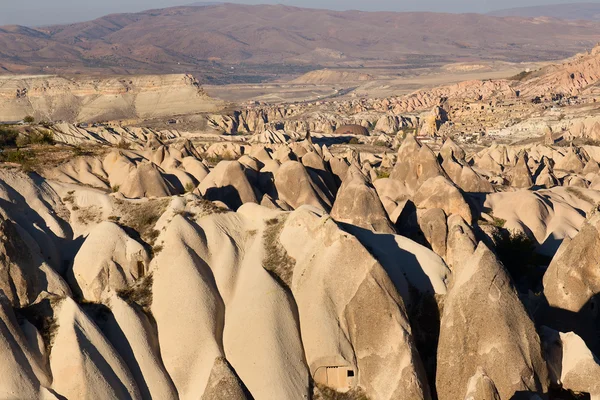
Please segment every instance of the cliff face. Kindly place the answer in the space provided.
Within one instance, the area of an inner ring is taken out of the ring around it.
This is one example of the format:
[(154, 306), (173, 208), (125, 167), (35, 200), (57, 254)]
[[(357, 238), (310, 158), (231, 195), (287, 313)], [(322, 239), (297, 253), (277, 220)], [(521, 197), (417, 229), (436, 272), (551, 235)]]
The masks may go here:
[(192, 75), (148, 75), (142, 76), (99, 78), (72, 78), (53, 76), (21, 76), (0, 78), (0, 121), (17, 121), (31, 114), (39, 120), (60, 120), (70, 122), (89, 122), (105, 120), (157, 118), (211, 111), (219, 109), (219, 102), (210, 98)]

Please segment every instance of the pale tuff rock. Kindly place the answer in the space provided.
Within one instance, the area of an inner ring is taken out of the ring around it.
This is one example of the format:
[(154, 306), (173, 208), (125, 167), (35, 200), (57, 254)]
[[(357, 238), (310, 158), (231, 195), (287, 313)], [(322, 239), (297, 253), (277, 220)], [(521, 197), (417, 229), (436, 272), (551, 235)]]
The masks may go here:
[(311, 178), (306, 169), (300, 162), (294, 161), (287, 161), (282, 164), (275, 174), (274, 179), (275, 185), (280, 199), (284, 201), (295, 209), (303, 205), (312, 205), (327, 210), (331, 209), (332, 203), (332, 196), (329, 192), (324, 192)]
[(142, 162), (132, 170), (119, 188), (119, 192), (129, 198), (156, 197), (164, 197), (176, 194), (176, 190), (173, 186), (155, 164), (148, 162)]
[(528, 165), (528, 156), (526, 152), (521, 152), (518, 157), (516, 165), (509, 172), (510, 176), (510, 180), (511, 186), (518, 188), (523, 188), (527, 189), (533, 186), (533, 180), (531, 172)]
[(416, 192), (425, 182), (434, 177), (445, 177), (445, 174), (440, 166), (434, 153), (426, 146), (422, 146), (410, 133), (403, 142), (398, 152), (398, 160), (390, 176), (391, 179), (397, 180), (405, 185), (411, 194)]
[(494, 384), (489, 377), (485, 374), (483, 370), (479, 367), (474, 375), (469, 379), (467, 389), (467, 393), (464, 400), (501, 400), (500, 396)]
[(384, 208), (374, 188), (364, 175), (354, 166), (350, 166), (347, 174), (341, 186), (330, 215), (339, 222), (344, 222), (367, 229), (382, 233), (394, 233), (394, 229), (391, 225)]
[(79, 398), (83, 399), (100, 398), (142, 399), (137, 385), (131, 373), (122, 359), (98, 328), (72, 299), (68, 297), (61, 301), (56, 312), (56, 320), (57, 328), (50, 357), (50, 365), (53, 376), (52, 388), (58, 394), (67, 398)]
[(462, 264), (473, 255), (474, 252), (477, 247), (478, 242), (472, 229), (459, 215), (452, 215), (447, 219), (448, 232), (446, 250), (446, 257), (445, 259), (449, 266), (454, 267)]
[(0, 398), (38, 398), (44, 386), (49, 387), (51, 380), (51, 374), (46, 368), (41, 356), (37, 356), (30, 348), (26, 338), (22, 332), (13, 310), (7, 298), (0, 291), (0, 355), (2, 359), (0, 366), (0, 372), (3, 377), (0, 381)]
[(472, 221), (472, 214), (469, 205), (465, 200), (459, 189), (449, 180), (442, 176), (438, 176), (430, 179), (423, 183), (419, 189), (415, 194), (413, 200), (417, 208), (426, 209), (440, 208), (448, 215), (454, 214), (459, 215), (470, 225)]
[(96, 302), (100, 301), (104, 293), (111, 291), (116, 291), (125, 289), (147, 273), (150, 258), (148, 252), (143, 245), (130, 237), (121, 227), (111, 222), (105, 221), (96, 226), (85, 240), (75, 258), (72, 269), (73, 284), (85, 299)]
[(556, 331), (543, 326), (541, 333), (551, 378), (553, 383), (566, 389), (578, 393), (589, 393), (592, 399), (596, 399), (600, 398), (600, 365), (597, 357), (591, 352), (582, 338), (572, 332), (564, 333)]
[(432, 250), (441, 257), (446, 257), (446, 246), (448, 233), (448, 229), (445, 212), (441, 209), (429, 209), (417, 213), (417, 221), (419, 226)]
[(600, 257), (600, 215), (596, 211), (583, 225), (579, 231), (570, 241), (563, 244), (549, 266), (544, 276), (544, 293), (550, 305), (561, 309), (579, 312), (593, 296), (600, 292), (600, 275), (597, 268)]
[(491, 251), (484, 245), (480, 243), (472, 257), (454, 265), (454, 276), (452, 285), (446, 298), (441, 322), (436, 385), (440, 400), (466, 398), (469, 381), (477, 372), (478, 368), (482, 368), (494, 384), (501, 398), (510, 399), (517, 391), (545, 392), (548, 387), (548, 372), (542, 354), (539, 338), (535, 328), (510, 281), (507, 273)]
[[(321, 216), (306, 206), (289, 215), (281, 234), (281, 243), (295, 262), (291, 288), (297, 303), (303, 342), (308, 365), (313, 376), (324, 366), (345, 366), (352, 369), (357, 377), (358, 383), (370, 398), (387, 399), (430, 399), (425, 376), (414, 345), (403, 302), (383, 268), (354, 237), (345, 233), (327, 216)], [(378, 313), (363, 314), (367, 304), (385, 312), (390, 318)], [(353, 265), (350, 270), (344, 265)]]
[(41, 257), (39, 250), (34, 241), (27, 232), (13, 222), (0, 216), (0, 290), (9, 302), (16, 307), (25, 307), (33, 303), (44, 290), (62, 296), (70, 295), (71, 291), (68, 286), (52, 267), (47, 264)]
[(202, 400), (245, 400), (250, 398), (247, 394), (243, 384), (232, 369), (227, 360), (221, 357), (215, 359), (212, 371), (208, 381), (206, 390), (202, 396)]
[(257, 194), (254, 189), (249, 180), (246, 172), (247, 168), (237, 161), (221, 161), (200, 184), (199, 189), (202, 195), (206, 198), (212, 201), (222, 201), (234, 210), (240, 207), (241, 205), (249, 202), (258, 203)]

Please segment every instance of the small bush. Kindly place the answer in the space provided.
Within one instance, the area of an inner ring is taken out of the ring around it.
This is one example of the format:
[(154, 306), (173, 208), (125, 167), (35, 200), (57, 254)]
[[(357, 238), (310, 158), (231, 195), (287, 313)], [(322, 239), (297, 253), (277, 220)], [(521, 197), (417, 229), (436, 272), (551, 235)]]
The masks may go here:
[(120, 149), (124, 149), (127, 150), (131, 149), (131, 143), (122, 139), (117, 143), (116, 147)]
[(16, 130), (7, 128), (0, 127), (0, 148), (8, 147), (12, 147), (16, 146), (16, 141), (19, 134)]
[(117, 291), (118, 296), (129, 304), (138, 306), (145, 312), (151, 315), (150, 308), (152, 304), (152, 290), (153, 278), (152, 274), (149, 274), (141, 278), (129, 288)]
[(360, 142), (358, 138), (354, 137), (349, 140), (348, 144), (352, 145), (356, 145), (360, 144)]
[(26, 116), (23, 120), (25, 123), (30, 124), (34, 123), (35, 122), (35, 118), (33, 116), (27, 115), (29, 116)]
[(192, 183), (190, 182), (185, 185), (185, 189), (184, 187), (186, 193), (191, 193), (197, 187)]
[(498, 228), (504, 228), (505, 224), (506, 224), (506, 220), (492, 216), (493, 220), (491, 221), (481, 219), (483, 220), (478, 221), (479, 226), (485, 225), (489, 225), (494, 226)]
[(119, 192), (120, 188), (120, 185), (113, 185), (111, 188), (112, 192), (115, 193)]
[(52, 132), (51, 131), (43, 130), (45, 131), (34, 132), (30, 134), (29, 139), (32, 145), (33, 144), (42, 144), (51, 145), (55, 144), (54, 136)]
[(0, 153), (0, 162), (6, 162), (20, 164), (25, 172), (29, 172), (33, 170), (33, 161), (35, 157), (35, 153), (28, 151), (21, 151), (23, 150), (18, 150), (4, 151)]
[(521, 81), (527, 80), (533, 73), (532, 71), (522, 71), (522, 72), (509, 78), (510, 80)]
[(381, 147), (388, 147), (388, 143), (387, 143), (384, 141), (376, 141), (374, 144), (374, 146)]
[(381, 170), (377, 170), (377, 179), (382, 179), (389, 178), (390, 176), (390, 172), (388, 171)]

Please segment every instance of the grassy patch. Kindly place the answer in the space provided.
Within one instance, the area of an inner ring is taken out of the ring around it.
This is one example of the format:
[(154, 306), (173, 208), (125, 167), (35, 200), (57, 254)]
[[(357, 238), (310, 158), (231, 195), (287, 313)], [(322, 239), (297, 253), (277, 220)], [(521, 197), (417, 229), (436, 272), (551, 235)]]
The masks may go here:
[(266, 221), (266, 227), (263, 236), (265, 247), (265, 255), (263, 261), (263, 267), (281, 283), (286, 287), (290, 287), (292, 281), (293, 273), (296, 262), (292, 257), (290, 257), (285, 249), (281, 244), (279, 238), (287, 218), (281, 217)]

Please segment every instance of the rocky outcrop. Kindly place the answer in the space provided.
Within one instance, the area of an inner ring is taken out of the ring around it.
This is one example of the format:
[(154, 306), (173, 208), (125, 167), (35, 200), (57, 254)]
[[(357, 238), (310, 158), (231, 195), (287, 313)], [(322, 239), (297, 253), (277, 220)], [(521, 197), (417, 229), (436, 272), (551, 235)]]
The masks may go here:
[(509, 276), (495, 256), (484, 244), (480, 243), (472, 256), (465, 260), (454, 264), (454, 278), (445, 302), (441, 323), (437, 368), (436, 388), (440, 399), (461, 399), (467, 396), (470, 381), (479, 371), (483, 371), (495, 386), (500, 398), (511, 398), (516, 392), (525, 391), (544, 393), (548, 387), (548, 372), (543, 356), (539, 338), (534, 326), (511, 283)]
[(339, 191), (331, 212), (333, 218), (340, 222), (344, 222), (380, 233), (394, 233), (394, 230), (388, 218), (385, 210), (374, 188), (361, 171), (351, 165)]
[(448, 215), (455, 214), (461, 216), (469, 225), (472, 221), (472, 214), (469, 206), (459, 189), (451, 182), (443, 176), (439, 176), (430, 179), (423, 183), (415, 194), (413, 199), (417, 208), (426, 209), (442, 209)]
[(145, 247), (140, 243), (128, 236), (126, 232), (116, 224), (106, 221), (96, 226), (85, 240), (74, 259), (71, 275), (73, 279), (73, 285), (84, 299), (95, 302), (100, 302), (105, 292), (124, 290), (147, 273), (150, 257)]
[(556, 307), (574, 312), (579, 312), (591, 298), (600, 292), (600, 279), (597, 269), (600, 252), (600, 215), (596, 211), (583, 225), (578, 233), (573, 239), (564, 241), (550, 264), (544, 276), (544, 293), (550, 305)]

